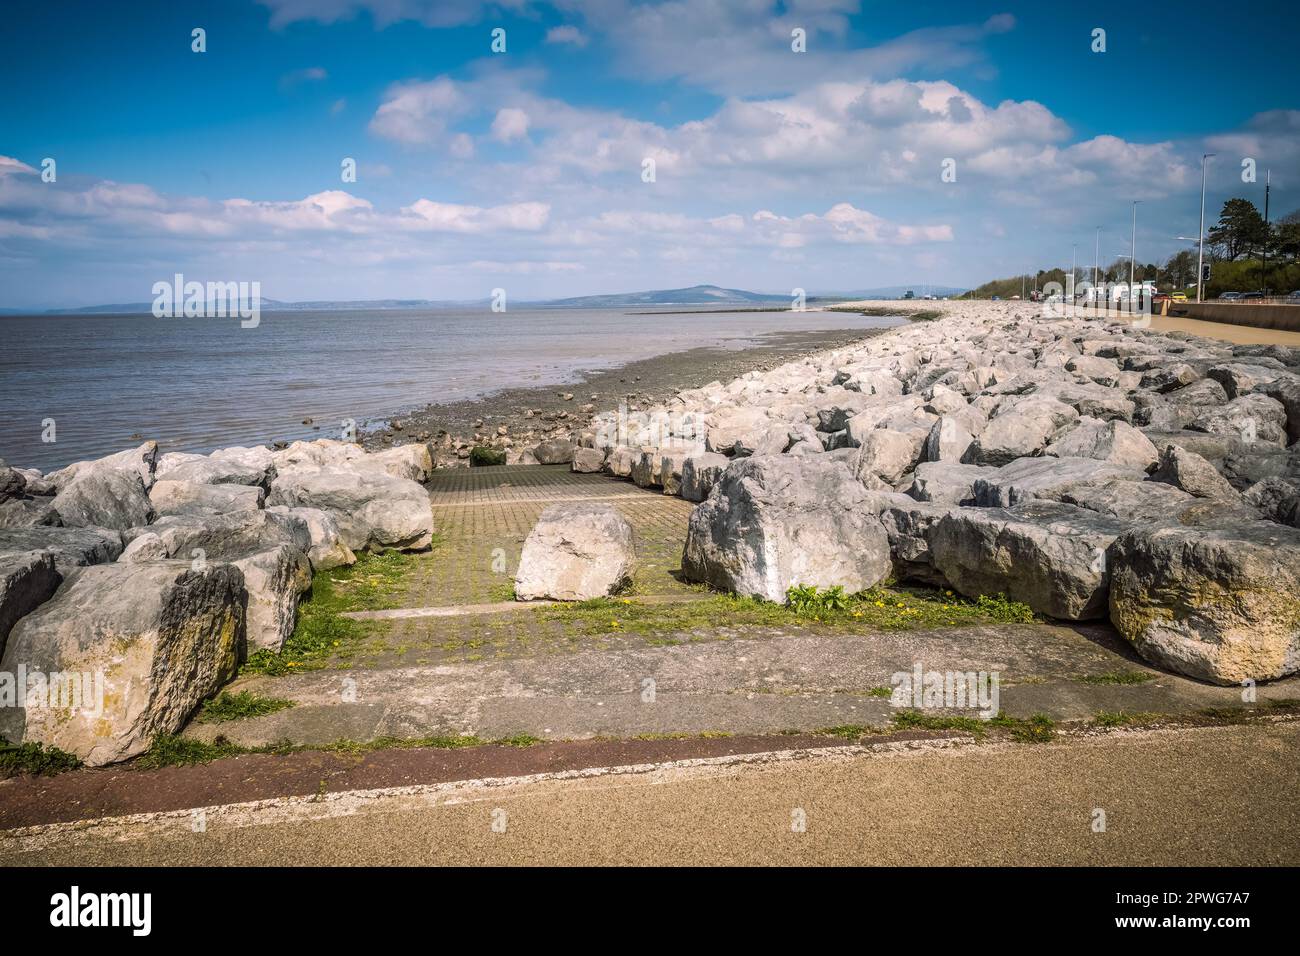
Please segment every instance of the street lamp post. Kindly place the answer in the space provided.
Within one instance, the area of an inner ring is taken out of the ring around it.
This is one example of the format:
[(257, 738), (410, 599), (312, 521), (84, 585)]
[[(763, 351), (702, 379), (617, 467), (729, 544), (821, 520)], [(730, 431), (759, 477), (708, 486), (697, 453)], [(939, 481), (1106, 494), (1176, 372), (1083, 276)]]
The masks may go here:
[(1136, 206), (1142, 201), (1134, 201), (1132, 205), (1132, 230), (1130, 260), (1130, 281), (1129, 285), (1130, 295), (1130, 303), (1132, 303), (1133, 297), (1133, 290), (1135, 282), (1135, 273), (1136, 257), (1135, 253), (1136, 233)]
[(1198, 258), (1197, 281), (1197, 303), (1202, 302), (1203, 284), (1203, 259), (1205, 227), (1206, 168), (1208, 159), (1213, 157), (1217, 154), (1202, 154), (1202, 184), (1200, 214), (1200, 228), (1198, 232)]

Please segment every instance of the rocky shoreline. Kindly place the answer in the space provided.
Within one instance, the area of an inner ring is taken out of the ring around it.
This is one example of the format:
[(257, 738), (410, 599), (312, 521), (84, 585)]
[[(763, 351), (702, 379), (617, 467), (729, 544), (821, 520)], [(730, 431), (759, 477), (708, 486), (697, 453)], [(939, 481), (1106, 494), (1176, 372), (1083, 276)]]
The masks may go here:
[[(511, 387), (490, 395), (459, 402), (431, 405), (389, 418), (386, 423), (371, 425), (359, 437), (364, 447), (379, 450), (412, 441), (428, 443), (437, 467), (466, 466), (472, 448), (483, 447), (504, 453), (509, 464), (534, 461), (527, 453), (541, 441), (566, 438), (571, 434), (588, 428), (598, 411), (615, 410), (621, 403), (634, 411), (666, 402), (679, 392), (715, 380), (728, 380), (752, 370), (764, 371), (813, 353), (844, 347), (882, 333), (885, 329), (811, 329), (757, 335), (752, 343), (739, 347), (705, 346), (631, 362), (612, 369), (583, 373), (575, 383), (558, 386)], [(815, 314), (809, 313), (805, 320), (815, 322)]]
[(1057, 620), (1109, 620), (1148, 662), (1198, 679), (1226, 685), (1279, 678), (1300, 670), (1300, 351), (1275, 345), (1238, 345), (1101, 318), (1055, 317), (1030, 304), (950, 302), (940, 321), (918, 322), (867, 342), (681, 393), (662, 406), (624, 417), (598, 416), (571, 453), (575, 470), (602, 471), (696, 501), (682, 565), (687, 577), (725, 590), (781, 602), (792, 585), (862, 591), (890, 578), (950, 588), (968, 597), (1003, 594)]
[[(783, 602), (792, 586), (861, 592), (891, 579), (951, 589), (968, 597), (1003, 595), (1065, 622), (1108, 619), (1148, 662), (1202, 680), (1226, 685), (1280, 678), (1300, 667), (1300, 348), (1227, 343), (1095, 318), (1056, 318), (1027, 303), (948, 303), (942, 316), (873, 335), (828, 331), (812, 353), (807, 337), (767, 342), (767, 355), (696, 350), (605, 373), (585, 394), (625, 399), (617, 411), (558, 395), (536, 412), (537, 389), (501, 393), (496, 408), (538, 426), (488, 436), (485, 406), (468, 404), (457, 413), (483, 423), (476, 438), (419, 439), (447, 409), (435, 409), (363, 445), (328, 440), (190, 454), (160, 454), (156, 442), (50, 472), (0, 467), (0, 737), (55, 746), (97, 766), (139, 755), (157, 734), (173, 733), (254, 654), (278, 652), (295, 627), (298, 601), (318, 571), (351, 563), (359, 551), (424, 550), (436, 530), (425, 487), (439, 457), (463, 466), (467, 441), (490, 442), (516, 456), (625, 479), (695, 502), (681, 565), (687, 578), (743, 595)], [(631, 530), (610, 506), (594, 503), (545, 512), (527, 543), (516, 583), (523, 595), (571, 600), (611, 591), (626, 581), (635, 557)], [(745, 371), (699, 384), (703, 370), (737, 371)]]

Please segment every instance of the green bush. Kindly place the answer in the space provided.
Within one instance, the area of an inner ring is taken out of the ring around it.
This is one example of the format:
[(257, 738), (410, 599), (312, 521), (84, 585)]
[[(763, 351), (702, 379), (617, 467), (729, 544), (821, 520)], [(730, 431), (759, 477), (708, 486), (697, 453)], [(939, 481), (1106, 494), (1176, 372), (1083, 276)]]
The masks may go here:
[(469, 459), (471, 467), (500, 466), (506, 464), (506, 454), (504, 450), (495, 449), (487, 446), (476, 446), (471, 450)]
[(835, 586), (822, 590), (815, 586), (793, 586), (787, 590), (787, 603), (798, 616), (814, 616), (845, 611), (849, 608), (850, 600), (841, 586)]

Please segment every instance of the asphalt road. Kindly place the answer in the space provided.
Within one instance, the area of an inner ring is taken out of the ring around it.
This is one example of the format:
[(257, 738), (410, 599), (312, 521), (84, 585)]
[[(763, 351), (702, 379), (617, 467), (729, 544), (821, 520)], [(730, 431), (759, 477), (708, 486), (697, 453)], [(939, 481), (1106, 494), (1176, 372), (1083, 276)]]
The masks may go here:
[(185, 816), (160, 817), (126, 826), (57, 827), (35, 836), (0, 841), (0, 859), (7, 863), (146, 864), (897, 864), (1300, 865), (1300, 723), (1284, 724), (1106, 735), (1037, 745), (1005, 745), (830, 756), (742, 764), (674, 767), (647, 773), (476, 785), (377, 797), (352, 794), (250, 810), (208, 811), (202, 832)]

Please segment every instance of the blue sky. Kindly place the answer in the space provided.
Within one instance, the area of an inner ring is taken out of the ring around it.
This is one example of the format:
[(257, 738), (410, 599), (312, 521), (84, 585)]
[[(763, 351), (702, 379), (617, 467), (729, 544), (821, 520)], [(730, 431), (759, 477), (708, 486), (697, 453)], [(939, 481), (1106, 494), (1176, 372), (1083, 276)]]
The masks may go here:
[[(223, 0), (211, 3), (53, 3), (11, 6), (0, 33), (0, 306), (20, 308), (147, 300), (152, 283), (178, 272), (202, 281), (258, 280), (269, 298), (483, 298), (498, 286), (520, 299), (707, 283), (776, 291), (835, 291), (905, 283), (969, 284), (1025, 270), (1092, 258), (1094, 229), (1103, 227), (1102, 259), (1127, 250), (1130, 201), (1139, 198), (1139, 259), (1165, 258), (1196, 230), (1200, 153), (1211, 150), (1210, 208), (1237, 194), (1262, 202), (1264, 168), (1272, 169), (1274, 215), (1300, 208), (1300, 73), (1293, 46), (1300, 15), (1274, 4), (1001, 4), (622, 0), (505, 0)], [(342, 158), (358, 161), (357, 183), (340, 180)], [(1257, 161), (1259, 183), (1241, 182), (1241, 161)], [(807, 30), (807, 53), (790, 50), (792, 28)], [(506, 53), (491, 53), (491, 29), (506, 30)], [(207, 52), (191, 51), (192, 28), (206, 29)], [(56, 182), (38, 176), (45, 158), (57, 161)], [(1093, 29), (1106, 30), (1106, 52), (1091, 51)], [(642, 181), (644, 160), (655, 160), (655, 182)], [(944, 160), (954, 161), (955, 182), (941, 178)]]

